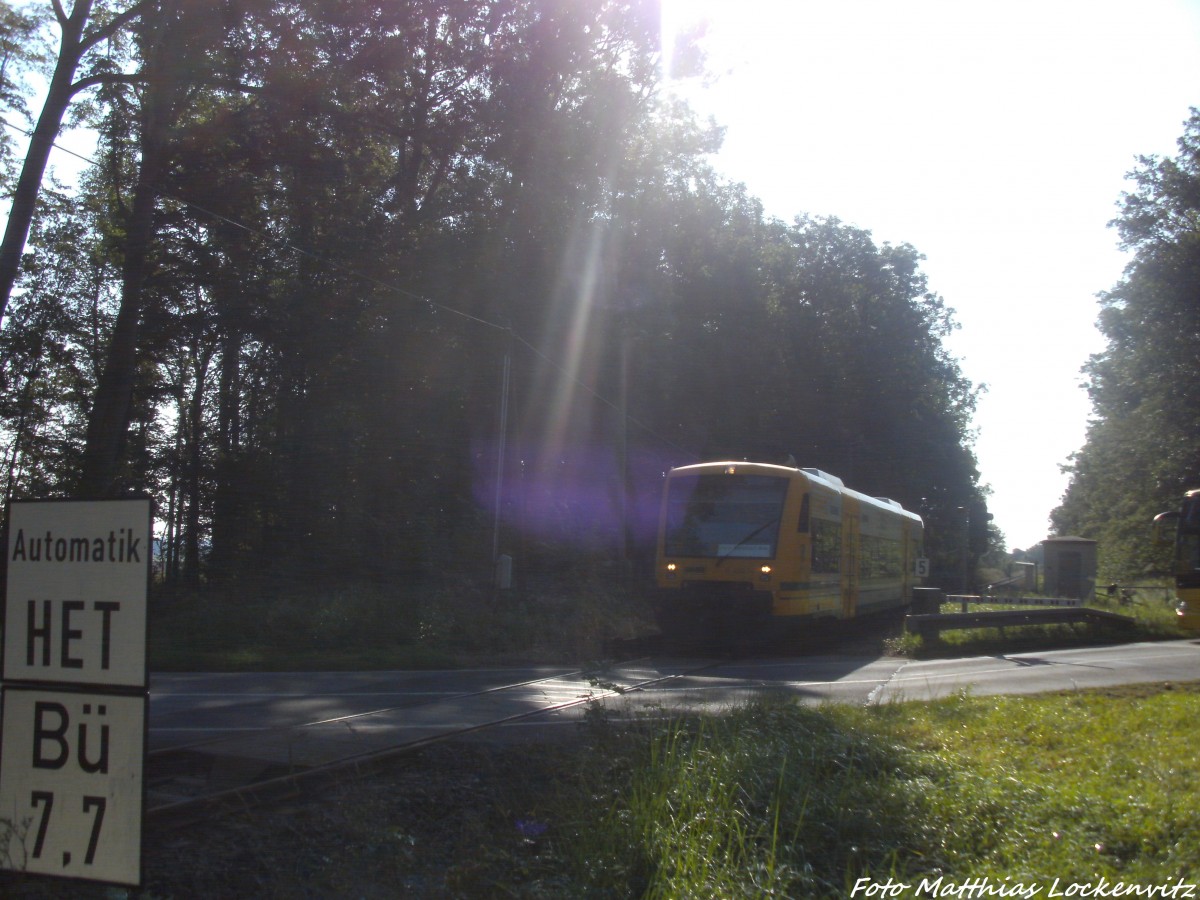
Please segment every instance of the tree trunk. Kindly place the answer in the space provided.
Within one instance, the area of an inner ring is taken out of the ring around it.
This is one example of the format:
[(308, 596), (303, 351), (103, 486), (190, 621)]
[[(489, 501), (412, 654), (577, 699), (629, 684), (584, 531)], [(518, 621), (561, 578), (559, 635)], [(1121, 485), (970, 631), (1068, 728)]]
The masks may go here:
[(200, 583), (201, 518), (203, 421), (203, 404), (210, 354), (202, 352), (196, 357), (193, 395), (189, 409), (188, 444), (185, 485), (187, 510), (184, 533), (184, 556), (181, 582), (192, 587)]
[(240, 529), (241, 515), (245, 500), (234, 480), (240, 476), (241, 412), (241, 333), (233, 324), (227, 324), (223, 335), (218, 383), (218, 421), (210, 557), (210, 571), (218, 577), (230, 575), (236, 561), (236, 535)]
[(126, 237), (122, 298), (88, 423), (79, 494), (87, 500), (119, 494), (119, 465), (130, 419), (137, 368), (138, 335), (145, 290), (149, 245), (154, 233), (154, 209), (157, 197), (156, 174), (160, 169), (161, 147), (152, 146), (155, 142), (143, 141), (144, 155)]
[(186, 36), (175, 4), (164, 4), (158, 19), (148, 25), (147, 44), (153, 48), (153, 56), (147, 59), (143, 71), (145, 86), (140, 125), (141, 163), (125, 234), (121, 302), (88, 424), (79, 491), (82, 498), (89, 499), (119, 495), (122, 489), (120, 467), (131, 411), (138, 366), (138, 336), (150, 269), (151, 247), (155, 232), (155, 210), (167, 161), (168, 135), (176, 115), (183, 88), (181, 81)]
[(47, 95), (22, 166), (3, 240), (0, 244), (0, 321), (2, 321), (19, 271), (21, 258), (31, 225), (41, 184), (53, 144), (59, 133), (63, 118), (75, 92), (74, 76), (86, 46), (82, 39), (83, 30), (90, 14), (92, 0), (78, 0), (69, 17), (63, 20), (59, 54)]

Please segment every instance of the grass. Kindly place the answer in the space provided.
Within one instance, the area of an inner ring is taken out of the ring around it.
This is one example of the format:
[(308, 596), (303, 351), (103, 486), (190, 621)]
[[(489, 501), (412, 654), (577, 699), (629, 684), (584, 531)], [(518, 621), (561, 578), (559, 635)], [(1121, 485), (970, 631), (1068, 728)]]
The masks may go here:
[(601, 572), (541, 581), (499, 594), (464, 579), (394, 586), (364, 583), (327, 588), (299, 585), (286, 589), (208, 591), (151, 601), (149, 636), (150, 668), (155, 671), (314, 671), (447, 668), (465, 664), (481, 665), (528, 661), (572, 663), (601, 657), (605, 639), (631, 636), (650, 630), (649, 611), (622, 579)]
[[(1200, 682), (1018, 697), (953, 697), (933, 703), (904, 702), (875, 707), (806, 706), (775, 697), (721, 715), (680, 721), (620, 722), (596, 705), (576, 742), (488, 745), (467, 743), (436, 748), (427, 768), (418, 760), (274, 809), (250, 811), (184, 832), (148, 834), (144, 897), (364, 897), (657, 898), (1036, 897), (1189, 896), (1187, 889), (1149, 894), (1152, 887), (1200, 885), (1200, 774), (1195, 725), (1200, 716)], [(0, 893), (28, 898), (111, 897), (103, 888), (0, 877)], [(1114, 894), (1114, 884), (1142, 890)]]
[[(1160, 590), (1152, 598), (1135, 598), (1134, 602), (1124, 604), (1106, 597), (1093, 599), (1086, 606), (1132, 618), (1135, 624), (1128, 630), (1102, 626), (1082, 625), (1046, 625), (948, 630), (943, 632), (939, 640), (927, 643), (915, 634), (906, 633), (888, 643), (891, 651), (897, 654), (923, 658), (953, 655), (986, 654), (1002, 651), (1008, 653), (1056, 647), (1083, 646), (1111, 640), (1123, 641), (1165, 640), (1184, 636), (1177, 625), (1173, 603), (1162, 602)], [(1015, 606), (1004, 604), (973, 604), (969, 605), (972, 612), (1039, 608), (1035, 606)], [(943, 603), (941, 613), (956, 613), (962, 611), (959, 603)]]
[[(568, 664), (605, 657), (605, 641), (653, 632), (649, 607), (625, 579), (594, 573), (578, 578), (549, 579), (500, 595), (465, 581), (389, 586), (366, 583), (323, 589), (301, 586), (289, 590), (208, 592), (151, 601), (149, 664), (153, 671), (315, 671), (447, 668), (465, 664), (498, 664), (531, 661)], [(1087, 644), (1115, 637), (1120, 640), (1153, 640), (1180, 636), (1171, 606), (1158, 600), (1122, 605), (1091, 604), (1138, 619), (1134, 632), (1108, 632), (1087, 626), (1039, 626), (945, 631), (942, 640), (926, 646), (917, 635), (905, 634), (888, 641), (890, 652), (920, 657), (1008, 652)], [(942, 611), (957, 612), (958, 606), (945, 604)]]
[(1200, 686), (1186, 685), (1024, 698), (954, 698), (934, 703), (902, 703), (866, 709), (836, 706), (814, 709), (777, 702), (755, 704), (723, 718), (676, 724), (636, 749), (636, 742), (598, 755), (584, 789), (542, 815), (561, 824), (547, 838), (572, 877), (578, 896), (710, 897), (846, 897), (859, 882), (909, 884), (909, 890), (892, 896), (917, 896), (922, 879), (961, 884), (975, 878), (1038, 884), (1044, 897), (1054, 884), (1110, 882), (1200, 882), (1200, 771), (1193, 727), (1200, 713)]

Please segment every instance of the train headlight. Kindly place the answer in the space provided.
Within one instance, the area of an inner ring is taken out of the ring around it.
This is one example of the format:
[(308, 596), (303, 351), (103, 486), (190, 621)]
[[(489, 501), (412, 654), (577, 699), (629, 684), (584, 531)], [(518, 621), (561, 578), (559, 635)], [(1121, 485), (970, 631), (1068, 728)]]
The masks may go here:
[(769, 582), (771, 579), (771, 566), (767, 565), (762, 565), (760, 569), (761, 573), (760, 580), (764, 582)]
[(761, 567), (761, 571), (764, 575), (768, 575), (772, 572), (771, 566), (767, 565), (763, 565)]
[(674, 578), (676, 573), (677, 565), (672, 562), (666, 564), (666, 568), (667, 578)]

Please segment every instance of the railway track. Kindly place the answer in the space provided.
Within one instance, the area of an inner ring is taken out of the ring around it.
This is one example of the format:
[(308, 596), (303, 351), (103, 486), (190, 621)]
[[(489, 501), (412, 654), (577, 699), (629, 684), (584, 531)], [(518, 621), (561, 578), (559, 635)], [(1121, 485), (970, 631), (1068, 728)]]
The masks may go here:
[[(298, 795), (330, 780), (366, 775), (431, 744), (531, 720), (708, 671), (731, 660), (705, 660), (668, 675), (653, 669), (637, 671), (638, 658), (600, 669), (575, 671), (416, 703), (388, 707), (232, 737), (223, 737), (149, 752), (147, 761), (145, 821), (148, 827), (164, 828), (181, 827), (235, 810)], [(408, 738), (397, 740), (397, 733), (408, 733)]]

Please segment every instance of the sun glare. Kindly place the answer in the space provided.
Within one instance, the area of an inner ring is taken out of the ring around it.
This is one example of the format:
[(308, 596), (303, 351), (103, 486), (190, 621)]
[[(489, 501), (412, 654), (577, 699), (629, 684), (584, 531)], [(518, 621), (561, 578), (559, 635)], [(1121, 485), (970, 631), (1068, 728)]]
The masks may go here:
[(546, 451), (549, 458), (559, 457), (565, 446), (579, 385), (591, 386), (595, 381), (599, 335), (595, 327), (595, 303), (597, 287), (600, 276), (600, 260), (602, 249), (602, 236), (599, 230), (581, 229), (572, 243), (582, 243), (584, 263), (576, 284), (564, 292), (569, 299), (562, 312), (567, 319), (567, 350), (561, 371), (556, 374), (556, 386), (546, 423)]
[(668, 88), (672, 87), (677, 76), (677, 54), (681, 48), (681, 41), (686, 40), (688, 36), (705, 27), (712, 17), (710, 13), (712, 4), (706, 0), (662, 0), (660, 11), (660, 73), (662, 84)]

